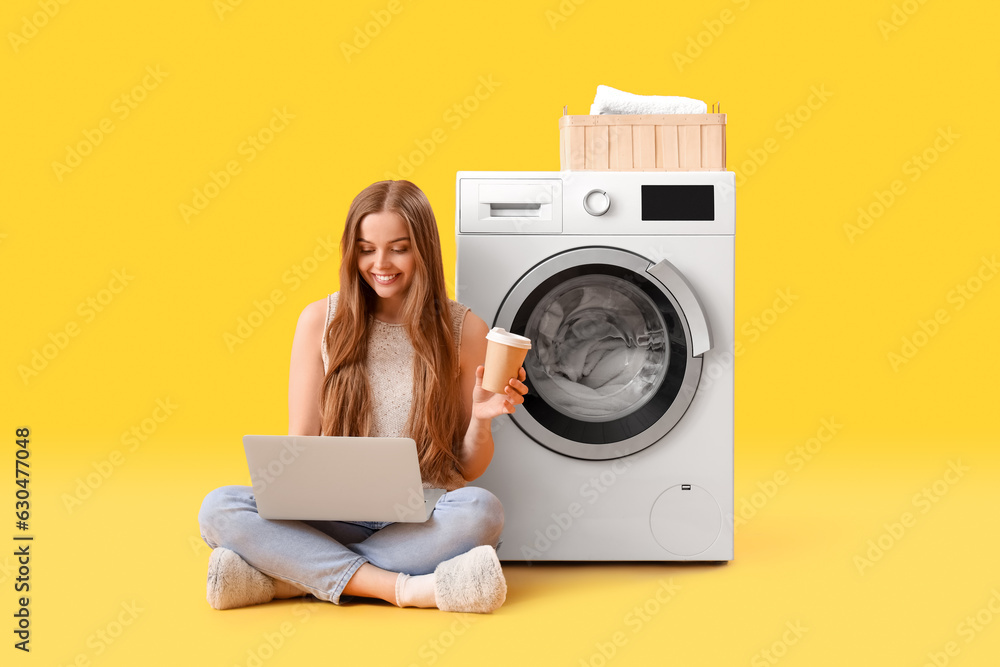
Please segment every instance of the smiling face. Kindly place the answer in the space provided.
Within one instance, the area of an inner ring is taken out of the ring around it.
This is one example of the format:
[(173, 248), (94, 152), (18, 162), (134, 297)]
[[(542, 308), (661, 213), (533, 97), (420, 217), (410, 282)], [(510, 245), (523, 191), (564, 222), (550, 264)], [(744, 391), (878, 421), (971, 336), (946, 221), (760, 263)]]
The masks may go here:
[(404, 220), (396, 213), (389, 211), (381, 211), (367, 214), (360, 223), (357, 243), (358, 269), (362, 278), (375, 292), (379, 298), (376, 307), (376, 317), (387, 322), (396, 322), (406, 293), (413, 279), (415, 268), (415, 258), (408, 228)]

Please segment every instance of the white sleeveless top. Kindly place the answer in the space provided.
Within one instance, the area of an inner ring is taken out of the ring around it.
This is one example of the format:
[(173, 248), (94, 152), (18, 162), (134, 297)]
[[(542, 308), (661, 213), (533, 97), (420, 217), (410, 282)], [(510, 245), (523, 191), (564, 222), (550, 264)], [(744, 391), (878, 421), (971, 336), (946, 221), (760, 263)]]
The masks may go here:
[[(366, 366), (373, 406), (373, 423), (371, 437), (406, 437), (405, 430), (412, 402), (412, 374), (414, 351), (404, 324), (391, 324), (375, 319), (371, 329), (366, 361)], [(462, 328), (469, 308), (449, 299), (452, 317), (452, 329), (456, 352), (460, 359)], [(328, 372), (327, 333), (335, 312), (338, 293), (328, 295), (327, 314), (321, 349), (324, 373)], [(448, 489), (464, 487), (465, 481), (456, 470)]]

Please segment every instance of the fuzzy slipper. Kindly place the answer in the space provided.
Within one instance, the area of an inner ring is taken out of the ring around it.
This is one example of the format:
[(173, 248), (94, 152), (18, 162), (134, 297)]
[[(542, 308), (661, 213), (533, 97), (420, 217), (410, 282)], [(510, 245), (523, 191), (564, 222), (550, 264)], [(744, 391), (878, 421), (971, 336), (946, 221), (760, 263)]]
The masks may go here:
[(505, 601), (507, 588), (504, 576), (494, 548), (488, 545), (483, 545), (439, 564), (435, 570), (435, 597), (438, 608), (445, 611), (488, 613), (500, 607)]
[(219, 610), (255, 605), (271, 601), (275, 591), (274, 581), (248, 564), (236, 553), (224, 548), (217, 548), (212, 551), (209, 561), (207, 584), (207, 600), (212, 607)]

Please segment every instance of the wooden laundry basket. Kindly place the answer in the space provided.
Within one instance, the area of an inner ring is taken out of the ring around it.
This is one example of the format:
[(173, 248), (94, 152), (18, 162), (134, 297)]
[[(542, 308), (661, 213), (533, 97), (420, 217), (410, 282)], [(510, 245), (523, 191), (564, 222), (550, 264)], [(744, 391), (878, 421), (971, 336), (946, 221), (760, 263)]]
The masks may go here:
[(564, 115), (560, 118), (561, 170), (600, 170), (621, 171), (644, 170), (683, 171), (724, 171), (726, 167), (726, 115), (721, 113), (710, 114), (616, 115)]

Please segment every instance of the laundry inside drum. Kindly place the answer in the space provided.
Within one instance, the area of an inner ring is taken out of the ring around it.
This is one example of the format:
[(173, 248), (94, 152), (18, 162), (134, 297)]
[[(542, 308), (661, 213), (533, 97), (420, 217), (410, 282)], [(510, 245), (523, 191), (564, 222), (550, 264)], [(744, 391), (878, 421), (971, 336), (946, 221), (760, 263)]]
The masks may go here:
[(573, 419), (592, 422), (605, 422), (623, 417), (642, 407), (658, 391), (666, 372), (669, 352), (666, 324), (660, 311), (649, 296), (633, 283), (615, 276), (598, 274), (575, 277), (559, 285), (542, 298), (529, 317), (525, 333), (534, 343), (524, 364), (535, 391), (550, 407)]

